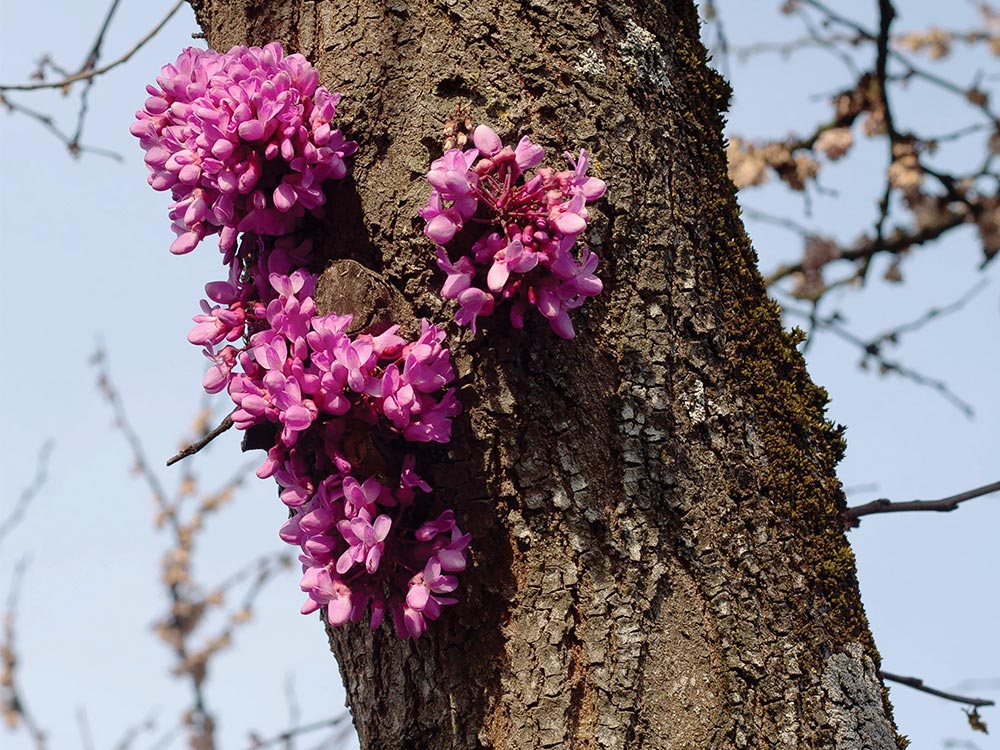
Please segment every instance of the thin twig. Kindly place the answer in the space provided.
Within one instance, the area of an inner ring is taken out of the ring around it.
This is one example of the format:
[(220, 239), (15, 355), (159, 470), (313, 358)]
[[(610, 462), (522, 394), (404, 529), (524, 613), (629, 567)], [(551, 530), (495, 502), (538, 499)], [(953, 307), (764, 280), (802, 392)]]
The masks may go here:
[[(247, 563), (226, 577), (211, 590), (216, 594), (223, 594), (249, 578), (256, 572), (258, 582), (263, 578), (269, 577), (273, 569), (287, 566), (292, 559), (288, 552), (273, 552), (264, 553)], [(255, 593), (251, 591), (247, 594)]]
[[(119, 6), (120, 0), (112, 0), (111, 4), (94, 42), (78, 72), (83, 73), (94, 69), (99, 60), (105, 36), (110, 26), (112, 20)], [(94, 76), (85, 80), (81, 94), (76, 126), (72, 139), (72, 144), (79, 144), (89, 106), (89, 95), (95, 80)]]
[[(911, 248), (937, 239), (949, 231), (966, 223), (969, 219), (969, 211), (952, 209), (943, 215), (939, 221), (909, 232), (896, 230), (888, 238), (867, 238), (853, 247), (842, 249), (832, 261), (856, 261), (869, 259), (880, 253), (895, 255), (905, 252)], [(803, 262), (782, 265), (765, 278), (765, 284), (770, 286), (786, 277), (803, 270)], [(764, 221), (769, 220), (758, 212), (749, 213), (745, 210), (748, 217)], [(800, 231), (793, 227), (794, 222), (786, 222), (779, 225), (794, 231)]]
[[(289, 715), (289, 732), (293, 732), (300, 724), (301, 720), (301, 710), (297, 698), (295, 687), (294, 675), (290, 672), (286, 676), (284, 688)], [(294, 750), (294, 735), (290, 734), (285, 743), (285, 750)]]
[(0, 85), (0, 91), (30, 91), (44, 89), (58, 89), (65, 88), (78, 81), (85, 80), (104, 74), (125, 63), (129, 60), (144, 46), (156, 36), (184, 4), (184, 0), (178, 0), (165, 16), (159, 21), (155, 27), (138, 41), (134, 46), (121, 56), (108, 64), (89, 70), (85, 70), (57, 81), (4, 85)]
[(49, 116), (13, 101), (0, 89), (0, 105), (7, 107), (11, 111), (23, 114), (36, 121), (66, 146), (71, 155), (75, 157), (84, 153), (88, 153), (109, 158), (119, 162), (125, 161), (123, 157), (116, 152), (98, 147), (81, 144), (55, 126), (53, 119)]
[(896, 343), (903, 334), (910, 333), (923, 327), (936, 319), (958, 312), (989, 286), (989, 281), (984, 279), (979, 282), (953, 302), (944, 306), (931, 308), (919, 317), (909, 322), (900, 325), (876, 337), (873, 341), (876, 345), (887, 342)]
[(994, 706), (996, 702), (992, 700), (959, 695), (936, 689), (928, 686), (919, 678), (896, 675), (880, 669), (879, 674), (883, 679), (898, 683), (929, 694), (951, 701), (977, 707)]
[[(888, 47), (887, 54), (906, 68), (909, 77), (918, 77), (969, 102), (968, 91), (960, 86), (914, 64), (908, 57), (897, 50)], [(861, 40), (877, 42), (878, 35), (871, 32), (855, 21), (837, 13), (819, 0), (800, 0), (805, 4), (810, 6), (824, 14), (830, 21), (856, 32)], [(980, 104), (972, 103), (994, 122), (998, 119), (985, 102)]]
[(76, 712), (76, 717), (80, 739), (81, 747), (85, 750), (95, 750), (92, 734), (86, 709), (82, 706), (78, 706)]
[(829, 44), (817, 28), (813, 25), (812, 20), (808, 14), (799, 9), (797, 14), (807, 31), (809, 35), (815, 42), (818, 47), (832, 55), (841, 61), (847, 69), (850, 75), (856, 79), (860, 77), (860, 72), (849, 54), (840, 50), (836, 45)]
[[(141, 440), (129, 421), (124, 404), (110, 376), (106, 353), (100, 346), (90, 360), (98, 369), (98, 387), (112, 408), (116, 425), (125, 437), (131, 451), (136, 470), (145, 481), (151, 492), (159, 513), (169, 524), (177, 543), (176, 550), (183, 552), (183, 560), (188, 560), (191, 529), (183, 524), (178, 514), (179, 492), (177, 501), (171, 502), (163, 486), (148, 460)], [(192, 707), (185, 723), (191, 736), (192, 743), (199, 743), (208, 750), (214, 750), (214, 720), (206, 706), (204, 687), (204, 672), (186, 670), (189, 677), (192, 694)], [(182, 605), (190, 606), (191, 602), (180, 580), (164, 578), (164, 583), (174, 611)], [(186, 665), (192, 656), (188, 641), (182, 637), (171, 643), (179, 664)]]
[(800, 223), (786, 217), (778, 216), (749, 207), (743, 206), (740, 212), (747, 218), (754, 221), (758, 221), (780, 227), (804, 237), (813, 234), (812, 230)]
[(154, 711), (141, 721), (126, 729), (122, 736), (114, 746), (113, 750), (129, 750), (141, 735), (151, 733), (156, 729), (156, 712)]
[(20, 591), (28, 564), (28, 558), (22, 558), (16, 565), (12, 575), (3, 625), (3, 640), (0, 644), (0, 666), (2, 670), (0, 682), (0, 706), (8, 722), (12, 718), (23, 723), (34, 743), (35, 750), (47, 750), (47, 737), (28, 708), (19, 686), (18, 675), (18, 659), (16, 655), (16, 634), (15, 625)]
[(196, 454), (216, 438), (231, 428), (234, 423), (230, 415), (227, 415), (216, 428), (207, 433), (200, 439), (190, 444), (166, 461), (168, 467), (189, 456)]
[(818, 329), (828, 330), (833, 334), (859, 348), (863, 354), (861, 365), (866, 368), (869, 359), (875, 361), (882, 373), (894, 373), (919, 385), (930, 388), (938, 393), (971, 420), (975, 414), (973, 407), (952, 391), (944, 381), (933, 378), (889, 359), (883, 354), (881, 348), (884, 343), (878, 340), (867, 341), (856, 335), (844, 327), (839, 316), (835, 315), (823, 317), (813, 316), (810, 311), (802, 310), (782, 303), (782, 312), (809, 320)]
[(265, 740), (254, 740), (247, 750), (257, 750), (286, 742), (293, 736), (299, 735), (327, 728), (337, 727), (341, 725), (350, 717), (345, 713), (336, 717), (319, 721), (309, 724), (302, 725), (294, 729), (288, 730)]
[(918, 500), (894, 502), (886, 498), (880, 498), (864, 504), (846, 509), (843, 514), (845, 528), (855, 528), (860, 524), (858, 520), (861, 516), (895, 512), (924, 511), (949, 512), (955, 510), (961, 503), (1000, 491), (1000, 481), (998, 481), (948, 497), (936, 500)]
[[(131, 424), (120, 396), (112, 381), (107, 360), (107, 354), (101, 345), (91, 358), (91, 362), (98, 368), (98, 388), (111, 406), (115, 420), (115, 424), (124, 436), (134, 459), (137, 472), (146, 482), (160, 511), (169, 514), (170, 506), (167, 493), (148, 460), (141, 440)], [(176, 528), (176, 515), (171, 513)]]
[(167, 750), (168, 747), (173, 744), (182, 731), (181, 726), (173, 726), (165, 731), (149, 746), (148, 750)]
[[(855, 32), (849, 33), (843, 32), (839, 33), (833, 32), (820, 39), (810, 36), (799, 37), (778, 41), (765, 41), (731, 46), (730, 50), (740, 62), (745, 62), (758, 55), (775, 54), (785, 59), (797, 51), (830, 45), (845, 45), (856, 48), (866, 37)], [(988, 32), (976, 29), (962, 30), (953, 29), (947, 31), (950, 41), (964, 44), (970, 46), (983, 43), (989, 43), (991, 37)], [(894, 46), (909, 35), (897, 33), (892, 36), (891, 41)]]
[(37, 456), (35, 474), (28, 486), (22, 490), (14, 507), (8, 515), (0, 524), (0, 542), (21, 522), (29, 506), (41, 489), (47, 479), (47, 471), (48, 463), (54, 444), (52, 440), (48, 438), (42, 446)]

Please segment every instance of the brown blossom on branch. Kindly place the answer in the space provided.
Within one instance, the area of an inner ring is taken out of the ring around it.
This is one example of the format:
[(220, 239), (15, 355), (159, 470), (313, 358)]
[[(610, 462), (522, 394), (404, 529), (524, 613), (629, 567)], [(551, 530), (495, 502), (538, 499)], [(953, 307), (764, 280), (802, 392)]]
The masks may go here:
[(917, 53), (924, 52), (933, 60), (939, 60), (949, 55), (952, 49), (953, 33), (936, 26), (924, 31), (912, 31), (897, 37), (896, 44), (899, 48)]
[(814, 147), (831, 161), (837, 161), (848, 153), (854, 142), (852, 133), (849, 127), (837, 127), (823, 130), (817, 138)]
[(729, 176), (737, 188), (761, 184), (767, 180), (767, 162), (756, 148), (739, 137), (735, 136), (730, 139), (727, 149)]
[(976, 224), (983, 247), (984, 259), (984, 264), (992, 260), (1000, 251), (1000, 197), (993, 195), (981, 201), (979, 214), (976, 220)]
[(913, 143), (908, 141), (898, 141), (892, 145), (893, 160), (889, 165), (887, 175), (891, 185), (906, 193), (916, 191), (924, 181), (924, 172), (919, 161)]

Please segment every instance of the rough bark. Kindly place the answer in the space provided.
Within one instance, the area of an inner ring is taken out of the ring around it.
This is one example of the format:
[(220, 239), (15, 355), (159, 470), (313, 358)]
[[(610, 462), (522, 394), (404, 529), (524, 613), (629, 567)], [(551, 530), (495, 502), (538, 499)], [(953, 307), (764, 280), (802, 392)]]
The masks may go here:
[(841, 431), (824, 420), (825, 393), (812, 383), (761, 282), (726, 173), (721, 130), (729, 88), (706, 64), (693, 1), (630, 3), (595, 0), (300, 0), (278, 3), (204, 0), (192, 2), (213, 48), (278, 41), (316, 63), (326, 86), (345, 93), (339, 124), (361, 144), (350, 186), (333, 188), (323, 243), (330, 258), (352, 258), (380, 273), (421, 314), (444, 324), (452, 313), (435, 292), (442, 280), (416, 214), (429, 190), (422, 176), (442, 147), (442, 127), (457, 113), (492, 125), (504, 137), (528, 134), (551, 149), (590, 149), (596, 173), (610, 184), (587, 239), (601, 257), (606, 292), (575, 316), (579, 337), (564, 343), (536, 320), (520, 333), (496, 320), (476, 341), (455, 334), (465, 410), (452, 444), (437, 452), (431, 483), (474, 535), (474, 564), (462, 577), (463, 600), (416, 642), (357, 626), (330, 632), (363, 748), (821, 748), (888, 750), (898, 744), (857, 587), (853, 557), (838, 520), (844, 501), (833, 470), (842, 453)]

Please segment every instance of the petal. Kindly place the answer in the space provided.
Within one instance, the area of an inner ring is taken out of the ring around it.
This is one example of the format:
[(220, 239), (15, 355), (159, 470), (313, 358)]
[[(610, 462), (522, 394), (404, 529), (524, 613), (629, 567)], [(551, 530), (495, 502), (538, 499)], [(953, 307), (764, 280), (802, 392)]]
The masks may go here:
[(286, 212), (294, 206), (296, 201), (296, 194), (294, 188), (284, 181), (273, 191), (273, 199), (275, 207), (282, 212)]
[(409, 588), (406, 598), (406, 605), (410, 608), (417, 611), (421, 610), (426, 606), (430, 596), (430, 591), (425, 585), (421, 584)]
[[(427, 223), (424, 232), (427, 237), (438, 244), (443, 244), (449, 242), (454, 236), (458, 229), (456, 223), (446, 214), (443, 213), (436, 216)], [(181, 252), (187, 252), (188, 250), (178, 251)], [(172, 249), (171, 252), (179, 252)]]
[(502, 291), (509, 277), (509, 271), (505, 263), (496, 260), (491, 267), (487, 276), (487, 285), (492, 292), (497, 293)]
[(350, 569), (354, 563), (352, 555), (352, 548), (345, 551), (338, 559), (336, 567), (337, 573), (342, 575)]
[(249, 120), (238, 125), (238, 133), (241, 138), (249, 141), (258, 140), (263, 137), (265, 130), (265, 125), (258, 120)]
[(349, 621), (352, 608), (350, 598), (348, 597), (340, 597), (330, 601), (327, 606), (327, 617), (330, 624), (336, 626), (342, 625)]
[(190, 231), (184, 233), (177, 237), (171, 245), (169, 251), (174, 254), (185, 254), (193, 250), (201, 240), (199, 236), (196, 232)]
[(492, 129), (485, 125), (480, 124), (475, 130), (473, 136), (473, 140), (476, 147), (481, 153), (491, 156), (499, 152), (503, 147), (502, 141)]
[(586, 222), (582, 217), (577, 214), (569, 212), (563, 212), (555, 221), (556, 228), (565, 235), (573, 235), (578, 234), (586, 228)]
[(390, 517), (382, 513), (375, 521), (373, 525), (374, 530), (377, 541), (381, 542), (385, 540), (391, 527), (392, 522)]

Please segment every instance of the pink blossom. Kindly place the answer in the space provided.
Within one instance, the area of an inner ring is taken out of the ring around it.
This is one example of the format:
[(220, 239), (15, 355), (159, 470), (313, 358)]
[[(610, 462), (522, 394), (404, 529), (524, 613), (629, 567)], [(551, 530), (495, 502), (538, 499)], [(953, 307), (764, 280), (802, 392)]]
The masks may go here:
[(374, 574), (378, 568), (385, 548), (385, 542), (392, 524), (391, 517), (382, 513), (372, 521), (369, 513), (363, 509), (351, 520), (344, 519), (338, 523), (337, 528), (349, 546), (338, 559), (336, 569), (338, 573), (344, 574), (356, 563), (363, 563), (368, 574)]
[[(320, 208), (324, 203), (323, 183), (346, 176), (345, 159), (358, 148), (330, 126), (340, 97), (318, 85), (318, 72), (299, 54), (285, 56), (278, 42), (262, 47), (235, 47), (226, 53), (189, 48), (183, 51), (174, 64), (163, 67), (156, 86), (146, 87), (150, 95), (130, 130), (145, 151), (150, 185), (157, 190), (170, 190), (174, 201), (168, 211), (177, 237), (170, 250), (178, 255), (191, 251), (205, 236), (218, 233), (223, 251), (234, 246), (237, 232), (251, 232), (261, 235), (284, 235), (294, 230), (303, 216)], [(263, 187), (265, 170), (277, 183)]]
[[(331, 626), (360, 621), (368, 614), (371, 628), (379, 628), (389, 610), (402, 636), (417, 636), (451, 603), (458, 581), (452, 574), (465, 569), (470, 537), (459, 530), (454, 512), (439, 508), (430, 485), (417, 474), (413, 443), (450, 441), (452, 421), (462, 411), (453, 386), (455, 373), (443, 330), (424, 321), (415, 341), (402, 336), (398, 324), (356, 335), (348, 334), (351, 318), (316, 311), (312, 243), (292, 234), (307, 214), (320, 215), (327, 181), (346, 176), (345, 160), (357, 147), (331, 126), (339, 97), (318, 85), (318, 74), (301, 55), (284, 55), (279, 45), (234, 48), (225, 54), (188, 48), (163, 71), (132, 128), (146, 154), (150, 185), (173, 194), (168, 212), (176, 237), (171, 252), (188, 253), (208, 235), (218, 234), (229, 278), (209, 284), (188, 338), (212, 361), (202, 383), (209, 392), (227, 391), (235, 406), (230, 417), (237, 428), (275, 436), (256, 475), (275, 478), (281, 500), (293, 515), (279, 528), (280, 539), (299, 548), (306, 614), (323, 608)], [(470, 224), (478, 225), (485, 195), (482, 180), (497, 163), (517, 172), (538, 164), (542, 151), (525, 139), (513, 150), (488, 129), (477, 132), (480, 148), (450, 151), (433, 163), (428, 179), (436, 190), (424, 211), (428, 236), (445, 243)], [(484, 262), (509, 275), (529, 273), (540, 253), (521, 238), (494, 233), (482, 262), (474, 252), (453, 264), (439, 247), (438, 262), (450, 277), (445, 286), (471, 318), (492, 312), (494, 298), (475, 282)], [(576, 304), (593, 271), (564, 264), (552, 293), (567, 309)], [(534, 198), (556, 188), (555, 176), (551, 185), (532, 187)], [(566, 183), (579, 193), (583, 186), (575, 170)]]
[(470, 287), (458, 295), (459, 310), (455, 315), (455, 321), (460, 325), (469, 325), (474, 335), (476, 332), (476, 320), (479, 315), (488, 316), (492, 314), (494, 307), (494, 299), (492, 295), (476, 287)]
[(409, 582), (409, 590), (396, 618), (396, 629), (400, 637), (419, 637), (427, 628), (427, 620), (435, 620), (440, 616), (441, 606), (456, 603), (456, 599), (441, 595), (453, 592), (457, 587), (457, 579), (453, 576), (443, 575), (441, 565), (437, 558), (432, 557), (427, 562), (422, 572), (416, 574)]
[[(524, 135), (515, 148), (504, 146), (500, 137), (486, 125), (478, 125), (473, 134), (474, 148), (464, 151), (454, 148), (433, 162), (426, 178), (433, 188), (427, 204), (420, 212), (426, 222), (424, 234), (437, 243), (437, 264), (446, 274), (441, 296), (458, 301), (455, 321), (475, 332), (478, 317), (491, 315), (497, 303), (509, 299), (511, 325), (522, 328), (524, 312), (531, 307), (537, 308), (557, 334), (568, 339), (576, 335), (568, 312), (600, 292), (600, 282), (594, 274), (596, 255), (584, 247), (578, 261), (572, 251), (578, 237), (586, 230), (590, 216), (585, 204), (598, 200), (607, 189), (604, 181), (587, 175), (589, 155), (582, 149), (577, 160), (566, 154), (572, 169), (559, 172), (541, 166), (545, 151)], [(452, 261), (447, 250), (452, 243), (463, 248), (457, 261)], [(469, 237), (472, 219), (481, 230), (479, 237)], [(456, 235), (469, 226), (458, 240)]]

